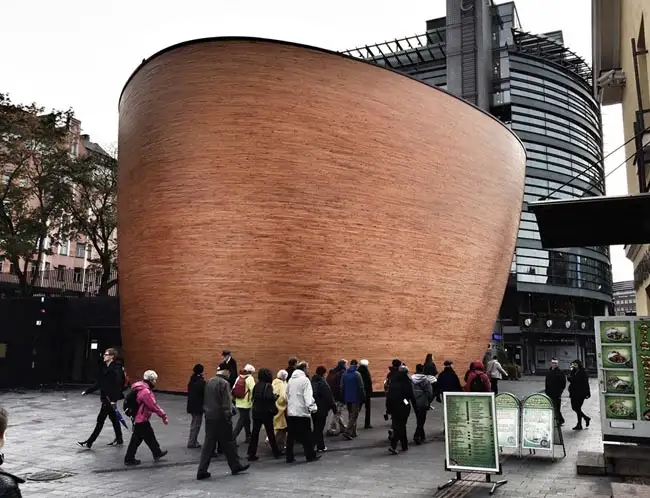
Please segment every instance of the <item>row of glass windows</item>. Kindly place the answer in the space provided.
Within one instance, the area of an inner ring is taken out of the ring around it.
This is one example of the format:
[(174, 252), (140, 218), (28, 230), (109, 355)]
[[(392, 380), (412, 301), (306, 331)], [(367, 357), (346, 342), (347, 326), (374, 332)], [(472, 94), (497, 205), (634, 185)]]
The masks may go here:
[(586, 120), (579, 118), (574, 120), (575, 116), (561, 116), (557, 113), (541, 110), (523, 105), (517, 105), (513, 111), (516, 114), (520, 114), (532, 118), (540, 119), (544, 122), (552, 120), (564, 128), (575, 128), (576, 132), (587, 137), (591, 137), (597, 144), (601, 141), (599, 127), (594, 126)]
[[(529, 257), (548, 260), (549, 258), (549, 251), (554, 253), (559, 251), (551, 251), (547, 250), (518, 247), (516, 251), (515, 257)], [(592, 246), (586, 248), (592, 250), (609, 257), (609, 248), (604, 246)], [(522, 214), (530, 215), (534, 217), (534, 213), (523, 212)], [(595, 259), (584, 256), (572, 255), (578, 257), (585, 257), (589, 259)]]
[[(513, 80), (511, 80), (511, 96), (516, 96), (535, 101), (543, 102), (564, 110), (570, 115), (574, 114), (576, 118), (585, 117), (594, 127), (598, 127), (598, 121), (597, 117), (593, 115), (591, 110), (578, 101), (574, 100), (574, 96), (568, 93), (562, 96), (558, 96), (554, 93), (543, 92), (533, 89), (527, 89), (523, 88)], [(534, 106), (533, 101), (530, 106)]]
[(587, 150), (592, 154), (596, 156), (600, 156), (600, 145), (598, 139), (586, 133), (582, 127), (576, 124), (566, 123), (560, 123), (556, 120), (550, 118), (544, 119), (537, 118), (518, 112), (521, 108), (516, 107), (512, 114), (513, 125), (518, 126), (526, 127), (522, 130), (552, 137), (560, 140), (565, 141)]

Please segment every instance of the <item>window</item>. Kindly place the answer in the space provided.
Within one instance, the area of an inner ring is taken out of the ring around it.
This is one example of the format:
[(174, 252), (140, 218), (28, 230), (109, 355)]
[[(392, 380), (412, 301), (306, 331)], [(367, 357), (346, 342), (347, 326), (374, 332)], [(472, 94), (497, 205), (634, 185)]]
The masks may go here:
[(82, 281), (83, 273), (83, 269), (81, 268), (76, 268), (74, 269), (73, 278), (73, 282), (77, 283), (81, 283)]
[(86, 252), (86, 245), (78, 242), (76, 245), (76, 257), (79, 258), (85, 258)]
[(65, 277), (66, 267), (67, 266), (61, 265), (56, 268), (57, 280), (60, 281), (64, 281)]
[(30, 272), (32, 276), (36, 275), (39, 269), (38, 262), (37, 260), (34, 260), (30, 262), (30, 268), (31, 272)]
[(49, 277), (51, 270), (51, 266), (50, 262), (46, 262), (45, 265), (44, 279), (49, 279)]
[(70, 242), (68, 241), (66, 241), (60, 245), (59, 250), (59, 254), (62, 255), (67, 256), (69, 253), (69, 248)]

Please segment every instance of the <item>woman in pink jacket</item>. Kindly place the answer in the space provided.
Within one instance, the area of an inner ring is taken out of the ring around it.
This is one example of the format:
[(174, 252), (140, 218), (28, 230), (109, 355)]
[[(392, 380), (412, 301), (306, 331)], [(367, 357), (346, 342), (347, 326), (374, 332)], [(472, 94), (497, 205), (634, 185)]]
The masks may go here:
[(139, 446), (144, 441), (150, 449), (156, 462), (166, 455), (168, 451), (162, 450), (156, 438), (150, 422), (151, 415), (154, 413), (161, 417), (164, 424), (168, 425), (168, 418), (166, 414), (158, 404), (153, 392), (153, 388), (157, 382), (158, 376), (156, 372), (152, 370), (147, 370), (143, 376), (144, 380), (133, 384), (131, 388), (136, 394), (138, 408), (134, 420), (132, 436), (125, 457), (125, 463), (127, 466), (138, 465), (142, 462), (135, 458), (136, 453)]

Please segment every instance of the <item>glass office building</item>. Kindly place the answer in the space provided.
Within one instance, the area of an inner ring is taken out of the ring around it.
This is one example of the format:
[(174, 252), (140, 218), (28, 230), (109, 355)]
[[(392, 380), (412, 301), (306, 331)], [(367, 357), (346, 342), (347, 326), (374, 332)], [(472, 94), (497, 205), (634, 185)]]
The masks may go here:
[[(525, 196), (511, 273), (494, 336), (506, 349), (510, 360), (519, 364), (524, 372), (546, 371), (552, 357), (557, 357), (564, 368), (575, 358), (581, 358), (589, 368), (595, 368), (593, 316), (603, 314), (612, 301), (612, 285), (608, 247), (567, 248), (563, 250), (543, 250), (534, 214), (527, 211), (527, 202), (543, 199), (565, 199), (604, 195), (604, 174), (602, 166), (602, 134), (599, 107), (592, 95), (591, 69), (583, 60), (564, 46), (562, 32), (558, 31), (539, 35), (528, 33), (521, 28), (514, 2), (487, 7), (488, 22), (473, 21), (476, 30), (489, 29), (488, 37), (479, 32), (478, 39), (490, 40), (491, 74), (488, 78), (475, 78), (477, 63), (471, 60), (455, 78), (463, 87), (453, 92), (471, 100), (483, 90), (489, 97), (487, 110), (509, 125), (523, 141), (527, 151)], [(447, 43), (450, 31), (447, 21), (451, 14), (448, 9), (448, 17), (428, 21), (426, 34), (346, 51), (349, 55), (408, 74), (431, 85), (447, 89), (450, 69), (450, 57), (459, 57)], [(466, 29), (459, 36), (469, 39)], [(476, 89), (476, 80), (485, 87)]]

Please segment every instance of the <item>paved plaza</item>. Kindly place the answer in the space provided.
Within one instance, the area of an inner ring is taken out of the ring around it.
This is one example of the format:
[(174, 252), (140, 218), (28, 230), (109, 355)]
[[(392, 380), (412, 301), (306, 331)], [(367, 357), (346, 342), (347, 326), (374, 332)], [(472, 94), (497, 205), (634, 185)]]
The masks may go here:
[[(165, 426), (154, 416), (153, 424), (161, 445), (170, 452), (164, 461), (154, 463), (146, 446), (142, 445), (137, 456), (144, 462), (139, 468), (124, 468), (123, 461), (125, 449), (105, 446), (114, 438), (109, 421), (91, 451), (77, 447), (76, 441), (85, 439), (93, 428), (99, 405), (98, 396), (80, 397), (80, 391), (2, 393), (0, 403), (10, 412), (10, 425), (6, 437), (4, 469), (23, 477), (46, 470), (70, 473), (69, 477), (47, 482), (27, 481), (22, 487), (24, 497), (173, 497), (284, 498), (288, 496), (311, 497), (436, 497), (437, 486), (453, 476), (444, 471), (444, 445), (441, 433), (442, 409), (431, 412), (427, 424), (427, 434), (434, 440), (421, 446), (411, 445), (407, 453), (392, 457), (387, 450), (387, 423), (382, 419), (384, 399), (373, 399), (373, 430), (360, 430), (360, 437), (350, 443), (339, 437), (327, 439), (328, 451), (320, 461), (306, 465), (301, 454), (297, 452), (297, 464), (288, 465), (282, 460), (274, 460), (266, 448), (259, 450), (260, 458), (245, 475), (231, 476), (224, 457), (214, 459), (211, 468), (212, 478), (205, 481), (195, 481), (199, 451), (186, 449), (189, 417), (185, 412), (185, 397), (159, 394), (157, 399), (169, 415), (169, 425)], [(602, 449), (598, 411), (598, 399), (595, 395), (585, 403), (585, 412), (593, 417), (591, 428), (583, 431), (571, 431), (575, 418), (566, 396), (563, 400), (563, 412), (567, 421), (564, 432), (568, 457), (554, 461), (542, 456), (517, 459), (514, 455), (503, 458), (504, 477), (509, 481), (494, 496), (515, 498), (536, 497), (609, 498), (611, 478), (576, 476), (577, 451)], [(544, 388), (543, 378), (527, 378), (520, 381), (501, 381), (500, 392), (510, 392), (521, 397)], [(447, 491), (445, 496), (462, 497), (489, 496), (486, 485), (460, 486)], [(240, 456), (246, 456), (243, 432), (240, 436)], [(409, 436), (414, 432), (414, 418), (412, 414), (409, 426)], [(592, 379), (592, 393), (598, 392), (596, 382)]]

